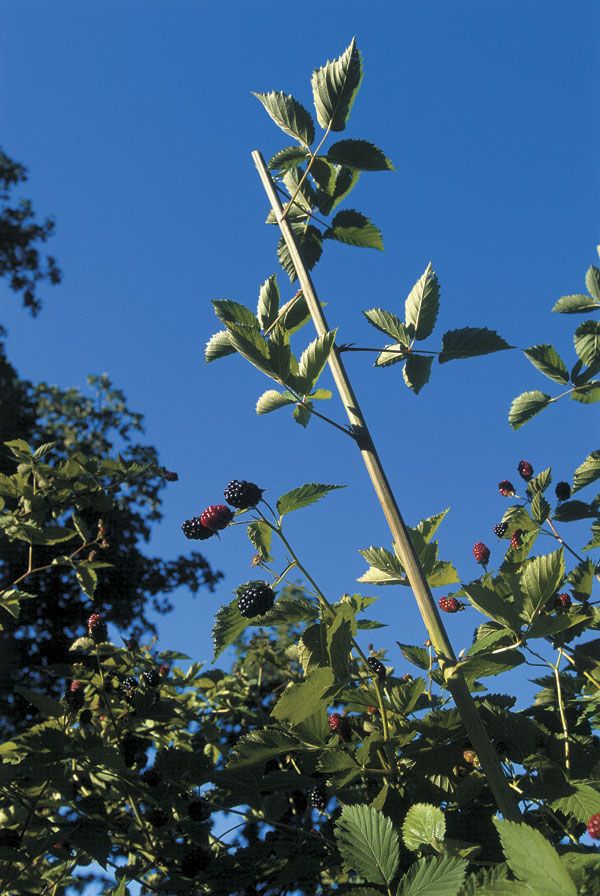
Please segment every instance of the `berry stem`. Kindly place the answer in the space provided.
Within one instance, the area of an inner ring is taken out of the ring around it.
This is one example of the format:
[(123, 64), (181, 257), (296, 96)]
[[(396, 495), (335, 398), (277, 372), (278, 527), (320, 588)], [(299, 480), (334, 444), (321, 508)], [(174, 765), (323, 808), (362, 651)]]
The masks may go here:
[(557, 530), (550, 516), (548, 516), (546, 520), (551, 530), (551, 533), (555, 539), (581, 563), (585, 562), (583, 558), (573, 549), (568, 545), (560, 535)]
[(306, 169), (289, 201), (286, 206), (281, 212), (281, 221), (285, 220), (290, 209), (303, 185), (320, 150), (329, 135), (333, 121), (333, 120), (329, 123), (321, 140), (313, 153), (310, 147), (306, 147), (311, 157)]
[(552, 666), (555, 679), (559, 712), (563, 731), (564, 743), (565, 767), (568, 776), (570, 770), (570, 745), (569, 734), (563, 699), (562, 687), (560, 677), (560, 665), (563, 655), (562, 649), (559, 647), (557, 663)]

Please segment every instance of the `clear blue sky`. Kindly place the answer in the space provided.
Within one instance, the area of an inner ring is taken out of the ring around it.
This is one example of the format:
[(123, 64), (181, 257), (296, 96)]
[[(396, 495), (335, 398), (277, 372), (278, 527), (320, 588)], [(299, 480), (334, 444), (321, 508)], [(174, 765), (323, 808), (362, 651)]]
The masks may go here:
[[(438, 331), (470, 324), (495, 328), (513, 345), (555, 342), (573, 364), (571, 337), (575, 319), (549, 314), (557, 296), (580, 291), (598, 239), (598, 49), (600, 6), (594, 2), (432, 2), (326, 2), (316, 7), (168, 0), (86, 2), (2, 0), (0, 116), (4, 149), (30, 169), (28, 190), (40, 212), (56, 215), (58, 232), (51, 246), (65, 273), (63, 285), (47, 291), (40, 319), (32, 321), (5, 290), (0, 294), (10, 356), (24, 377), (83, 386), (87, 372), (108, 372), (146, 419), (148, 439), (181, 479), (167, 491), (164, 522), (156, 530), (152, 548), (167, 557), (188, 549), (179, 523), (219, 500), (230, 478), (252, 478), (273, 496), (309, 480), (346, 483), (351, 487), (291, 520), (290, 532), (297, 549), (332, 599), (351, 590), (365, 566), (356, 549), (390, 540), (353, 443), (316, 421), (304, 432), (283, 412), (257, 419), (253, 402), (270, 383), (237, 358), (206, 366), (201, 358), (206, 339), (218, 328), (209, 299), (227, 297), (254, 305), (259, 284), (276, 269), (273, 228), (262, 226), (267, 208), (249, 153), (257, 147), (267, 156), (290, 142), (271, 122), (250, 92), (283, 89), (310, 105), (310, 71), (341, 52), (355, 33), (367, 71), (346, 135), (372, 139), (394, 160), (396, 172), (364, 175), (349, 204), (367, 213), (383, 230), (386, 253), (329, 244), (314, 279), (342, 342), (372, 343), (375, 335), (359, 312), (377, 304), (402, 314), (405, 295), (431, 259), (443, 286)], [(514, 353), (434, 368), (432, 381), (417, 399), (403, 385), (399, 368), (374, 372), (365, 356), (353, 356), (348, 365), (408, 523), (452, 506), (441, 532), (442, 557), (454, 559), (466, 581), (478, 574), (470, 549), (481, 538), (501, 557), (491, 530), (506, 506), (496, 492), (499, 479), (515, 478), (518, 459), (556, 468), (555, 480), (569, 478), (598, 435), (593, 409), (570, 402), (550, 410), (514, 434), (505, 421), (511, 398), (524, 389), (546, 387), (543, 379), (522, 356)], [(227, 575), (216, 596), (178, 597), (176, 611), (160, 623), (161, 644), (208, 659), (212, 616), (238, 583), (252, 577), (249, 546), (239, 529), (206, 543), (206, 556)], [(384, 589), (376, 614), (391, 626), (374, 639), (403, 670), (395, 639), (422, 643), (425, 635), (407, 589)], [(448, 620), (456, 649), (468, 645), (474, 613)], [(293, 293), (283, 274), (280, 280), (286, 297)]]

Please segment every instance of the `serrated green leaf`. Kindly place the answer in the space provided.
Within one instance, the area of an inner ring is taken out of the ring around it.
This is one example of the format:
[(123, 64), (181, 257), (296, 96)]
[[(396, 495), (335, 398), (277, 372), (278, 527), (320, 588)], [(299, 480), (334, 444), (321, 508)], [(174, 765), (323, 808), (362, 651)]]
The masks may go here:
[(508, 420), (513, 429), (518, 429), (526, 422), (546, 407), (552, 401), (551, 396), (536, 390), (523, 393), (514, 399), (509, 410)]
[(548, 344), (540, 344), (530, 347), (524, 351), (525, 356), (530, 360), (532, 364), (546, 376), (551, 379), (562, 384), (569, 383), (569, 373), (565, 364), (554, 347)]
[(227, 326), (230, 324), (240, 324), (252, 328), (259, 329), (259, 324), (257, 319), (251, 310), (240, 303), (235, 302), (231, 300), (224, 299), (222, 300), (213, 300), (212, 303), (216, 314), (220, 321)]
[(439, 310), (440, 292), (439, 282), (430, 262), (423, 274), (412, 288), (405, 302), (405, 314), (406, 326), (409, 334), (419, 341), (428, 337), (434, 329)]
[(375, 367), (383, 367), (390, 366), (401, 361), (406, 360), (409, 350), (406, 346), (400, 343), (396, 343), (385, 346), (385, 347), (378, 356), (374, 364)]
[(592, 536), (589, 542), (584, 546), (584, 550), (588, 551), (600, 547), (600, 522), (593, 522), (591, 532)]
[(328, 332), (318, 337), (309, 344), (300, 357), (298, 368), (298, 377), (302, 384), (301, 393), (306, 394), (312, 391), (324, 368), (330, 355), (338, 329)]
[(552, 473), (551, 468), (546, 468), (530, 480), (527, 484), (527, 493), (532, 496), (536, 493), (542, 493), (547, 490), (552, 480)]
[(278, 170), (285, 171), (298, 166), (305, 162), (309, 157), (305, 149), (298, 146), (293, 146), (285, 148), (274, 154), (268, 163), (269, 170)]
[(474, 581), (462, 587), (473, 605), (490, 618), (515, 632), (520, 632), (520, 621), (513, 605), (497, 594), (493, 588), (480, 581)]
[(382, 251), (384, 247), (381, 232), (364, 214), (352, 209), (346, 209), (339, 212), (332, 220), (332, 226), (323, 233), (323, 239), (332, 239), (347, 244), (359, 247), (374, 248)]
[(429, 381), (430, 377), (433, 358), (432, 356), (419, 356), (410, 354), (407, 359), (403, 369), (403, 377), (406, 384), (415, 394), (419, 393), (425, 384)]
[(426, 575), (428, 584), (431, 588), (440, 587), (460, 582), (460, 578), (456, 569), (452, 563), (448, 561), (435, 561), (432, 571)]
[(318, 122), (322, 128), (327, 128), (333, 132), (339, 132), (345, 128), (363, 76), (361, 55), (353, 38), (349, 46), (339, 58), (333, 61), (329, 61), (323, 66), (315, 70), (311, 78), (311, 84)]
[(234, 642), (253, 621), (241, 615), (238, 606), (238, 600), (236, 596), (233, 601), (228, 604), (223, 606), (218, 612), (215, 617), (212, 634), (214, 652), (213, 657), (213, 661), (219, 657), (225, 648)]
[(425, 541), (429, 543), (435, 534), (441, 523), (449, 512), (450, 508), (446, 508), (445, 510), (438, 513), (419, 522), (416, 528), (422, 534)]
[(358, 581), (374, 584), (402, 584), (406, 579), (406, 575), (403, 567), (396, 555), (382, 547), (380, 548), (374, 546), (359, 551), (359, 553), (371, 567)]
[(462, 359), (485, 355), (512, 348), (505, 340), (494, 331), (487, 328), (467, 327), (448, 331), (442, 336), (442, 351), (438, 359), (441, 364), (453, 360)]
[(270, 357), (269, 343), (263, 338), (257, 329), (238, 324), (230, 323), (228, 329), (230, 340), (236, 351), (257, 368), (271, 378), (278, 378)]
[(495, 676), (513, 669), (525, 662), (525, 655), (516, 650), (507, 650), (497, 655), (489, 655), (481, 654), (468, 657), (459, 664), (464, 677), (471, 688), (475, 682), (482, 678)]
[(311, 505), (333, 490), (344, 488), (346, 486), (340, 485), (314, 483), (308, 483), (291, 490), (279, 497), (277, 504), (277, 512), (282, 516), (293, 511)]
[(435, 806), (425, 803), (416, 803), (408, 810), (402, 826), (403, 841), (407, 849), (417, 852), (423, 845), (432, 845), (436, 842), (444, 839), (446, 831), (446, 822), (442, 810)]
[(600, 321), (592, 320), (588, 320), (583, 322), (576, 330), (574, 336), (574, 345), (576, 353), (585, 366), (592, 367), (600, 362)]
[(59, 718), (65, 715), (65, 707), (58, 701), (28, 688), (20, 686), (15, 686), (15, 690), (29, 703), (39, 710), (42, 716), (49, 718)]
[(565, 572), (564, 554), (562, 548), (549, 554), (535, 557), (527, 561), (519, 577), (519, 582), (524, 598), (524, 605), (525, 617), (528, 622), (532, 621), (555, 593), (559, 590), (564, 578)]
[(291, 336), (293, 334), (308, 322), (311, 316), (305, 298), (300, 292), (282, 306), (279, 315), (279, 325), (284, 327)]
[(261, 103), (274, 122), (289, 136), (308, 146), (314, 141), (315, 133), (312, 117), (306, 108), (291, 96), (279, 91), (272, 91), (268, 93), (257, 93), (253, 94)]
[(258, 400), (256, 406), (256, 414), (261, 415), (266, 414), (288, 405), (295, 404), (297, 400), (291, 393), (286, 391), (282, 392), (275, 390), (267, 390)]
[(531, 514), (533, 518), (538, 525), (542, 525), (547, 518), (550, 512), (550, 505), (540, 492), (535, 492), (531, 502)]
[(561, 522), (568, 522), (590, 518), (597, 518), (600, 514), (598, 508), (591, 504), (578, 500), (572, 500), (561, 503), (556, 509), (553, 515), (555, 520)]
[(381, 308), (374, 308), (362, 312), (368, 321), (378, 330), (390, 336), (398, 342), (408, 346), (410, 341), (403, 323), (397, 316)]
[(591, 559), (587, 558), (581, 562), (570, 571), (567, 579), (573, 590), (574, 596), (580, 600), (588, 598), (591, 594), (593, 586), (595, 570), (594, 565)]
[(375, 171), (394, 170), (393, 164), (378, 147), (365, 140), (357, 139), (345, 139), (331, 145), (327, 154), (328, 162), (346, 167), (364, 171)]
[(600, 401), (600, 381), (593, 381), (584, 385), (578, 386), (571, 393), (571, 399), (585, 404), (595, 403)]
[(581, 313), (587, 313), (595, 309), (600, 308), (600, 301), (589, 296), (581, 294), (571, 295), (562, 297), (556, 302), (552, 309), (553, 312), (566, 314)]
[(257, 310), (257, 317), (261, 328), (265, 330), (272, 326), (277, 318), (279, 311), (280, 297), (280, 293), (276, 274), (273, 274), (260, 286)]
[(592, 297), (598, 301), (600, 308), (600, 269), (592, 265), (587, 271), (585, 280), (588, 291)]
[(227, 765), (233, 767), (236, 771), (260, 765), (275, 757), (302, 748), (298, 738), (290, 732), (280, 730), (276, 728), (272, 728), (251, 732), (238, 739), (233, 750), (233, 755)]
[(589, 454), (574, 472), (573, 483), (571, 490), (572, 494), (580, 490), (600, 478), (600, 450), (595, 450)]
[(250, 523), (247, 528), (247, 534), (252, 544), (263, 562), (272, 562), (271, 552), (272, 530), (264, 521), (258, 520)]
[(336, 613), (332, 622), (328, 624), (326, 630), (327, 646), (329, 653), (330, 661), (337, 683), (345, 681), (349, 674), (349, 657), (353, 642), (353, 637), (356, 633), (357, 628), (355, 616), (352, 608), (348, 603), (336, 608)]
[(397, 890), (397, 896), (457, 896), (465, 876), (468, 862), (464, 859), (448, 856), (424, 858), (415, 862), (401, 880)]
[(357, 872), (369, 883), (386, 886), (390, 884), (397, 872), (399, 857), (399, 848), (398, 839), (392, 823), (381, 811), (367, 805), (357, 804), (343, 807), (342, 812), (335, 825), (336, 841), (346, 867)]
[(97, 585), (98, 580), (98, 576), (95, 570), (92, 568), (84, 566), (79, 566), (76, 571), (76, 578), (85, 594), (92, 598), (93, 598)]
[(292, 357), (289, 338), (289, 335), (283, 327), (277, 325), (271, 331), (268, 341), (269, 360), (275, 376), (278, 381), (285, 383), (288, 379), (291, 369)]
[(527, 632), (527, 638), (547, 637), (569, 629), (587, 620), (587, 616), (583, 615), (569, 616), (565, 614), (560, 616), (553, 617), (543, 615), (534, 620)]
[[(347, 197), (357, 184), (360, 177), (360, 171), (343, 167), (334, 171), (335, 177), (333, 184), (328, 180), (322, 179), (320, 183), (317, 179), (317, 175), (321, 172), (316, 162), (310, 170), (315, 173), (315, 180), (319, 187), (317, 191), (317, 206), (324, 215), (330, 215), (334, 208)], [(333, 168), (323, 159), (323, 165), (329, 169)]]
[(538, 831), (527, 825), (504, 820), (492, 819), (499, 833), (506, 860), (511, 870), (517, 879), (529, 885), (534, 891), (538, 891), (548, 896), (578, 896), (572, 879), (563, 865), (557, 852), (546, 838)]
[[(318, 263), (322, 253), (322, 233), (312, 225), (306, 226), (297, 222), (290, 221), (290, 227), (294, 233), (302, 261), (309, 272)], [(277, 248), (278, 260), (293, 283), (297, 278), (297, 274), (291, 257), (283, 238), (281, 236)]]
[(305, 428), (308, 426), (311, 418), (311, 411), (313, 406), (312, 402), (308, 401), (303, 404), (298, 404), (294, 410), (292, 415), (295, 422)]
[(222, 330), (214, 334), (208, 341), (205, 348), (205, 361), (209, 363), (222, 357), (235, 353), (235, 349), (230, 340), (228, 330)]
[(293, 726), (300, 723), (315, 712), (334, 684), (334, 671), (330, 668), (319, 667), (311, 671), (303, 682), (291, 684), (284, 691), (272, 711), (271, 715), (278, 720), (287, 722)]
[(579, 822), (586, 823), (593, 814), (597, 813), (600, 809), (600, 791), (584, 781), (570, 781), (571, 793), (551, 802), (550, 805), (553, 810), (570, 815), (577, 819)]

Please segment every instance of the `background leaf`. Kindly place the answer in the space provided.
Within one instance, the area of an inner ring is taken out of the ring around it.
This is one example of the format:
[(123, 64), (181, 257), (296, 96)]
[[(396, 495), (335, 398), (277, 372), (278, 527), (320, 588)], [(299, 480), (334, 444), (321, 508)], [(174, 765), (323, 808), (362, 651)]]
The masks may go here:
[(365, 171), (373, 171), (394, 170), (393, 164), (378, 147), (365, 140), (357, 139), (345, 139), (332, 144), (327, 153), (327, 159), (332, 163)]
[(346, 486), (340, 485), (313, 483), (309, 483), (291, 490), (279, 497), (277, 504), (277, 511), (281, 516), (301, 508), (311, 505), (333, 490), (344, 488)]
[(546, 407), (552, 401), (551, 396), (536, 390), (523, 393), (515, 398), (512, 403), (509, 411), (508, 420), (513, 429), (518, 429), (526, 422)]
[(547, 896), (577, 896), (574, 883), (561, 861), (557, 852), (541, 833), (527, 825), (494, 819), (494, 823), (499, 832), (507, 863), (515, 876), (521, 881), (529, 885), (534, 891), (543, 893)]
[(435, 806), (425, 803), (416, 803), (408, 810), (402, 826), (402, 833), (405, 846), (412, 851), (417, 851), (424, 845), (431, 845), (435, 842), (444, 840), (446, 831), (446, 823), (442, 810)]
[(484, 328), (465, 327), (465, 328), (447, 331), (442, 337), (442, 351), (439, 357), (439, 362), (444, 363), (453, 360), (480, 356), (511, 348), (509, 344), (494, 331)]
[(332, 221), (332, 226), (324, 232), (323, 237), (359, 247), (374, 248), (382, 251), (384, 247), (381, 232), (364, 214), (352, 209), (339, 211)]
[(314, 71), (311, 80), (313, 95), (318, 121), (322, 128), (328, 128), (335, 133), (344, 130), (363, 77), (362, 59), (354, 37), (349, 46), (339, 58), (329, 62)]
[(273, 121), (288, 135), (306, 145), (312, 144), (315, 136), (314, 125), (311, 114), (300, 103), (291, 96), (279, 91), (274, 91), (267, 93), (257, 93), (253, 94), (262, 104)]
[(423, 340), (432, 333), (438, 315), (440, 292), (437, 276), (433, 270), (431, 263), (429, 263), (423, 274), (415, 284), (405, 302), (405, 319), (407, 328), (417, 340)]
[(397, 896), (457, 896), (466, 874), (467, 862), (463, 859), (446, 856), (421, 859), (414, 863), (408, 872), (402, 879), (397, 890)]
[(335, 824), (335, 832), (337, 845), (347, 867), (359, 873), (367, 882), (382, 885), (389, 885), (395, 876), (398, 867), (399, 853), (398, 838), (391, 821), (380, 811), (370, 806), (357, 804), (343, 807), (341, 815)]
[(541, 344), (530, 347), (523, 352), (535, 367), (552, 380), (564, 384), (569, 383), (569, 373), (566, 366), (554, 347), (548, 344)]

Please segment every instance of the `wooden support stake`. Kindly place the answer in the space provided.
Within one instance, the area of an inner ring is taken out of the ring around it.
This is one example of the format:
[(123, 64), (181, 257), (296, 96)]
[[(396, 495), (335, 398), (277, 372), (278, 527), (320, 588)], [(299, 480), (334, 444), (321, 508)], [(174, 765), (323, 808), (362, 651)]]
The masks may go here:
[[(515, 821), (523, 820), (516, 801), (503, 772), (500, 762), (479, 715), (477, 708), (460, 668), (456, 666), (457, 660), (401, 514), (337, 348), (334, 345), (328, 361), (337, 389), (344, 406), (369, 476), (391, 532), (397, 554), (404, 568), (429, 636), (447, 680), (447, 686), (455, 702), (473, 748), (477, 754), (500, 812), (505, 818)], [(308, 307), (318, 336), (330, 331), (310, 276), (302, 260), (294, 234), (286, 218), (273, 181), (260, 151), (253, 151), (252, 157), (294, 265)]]

